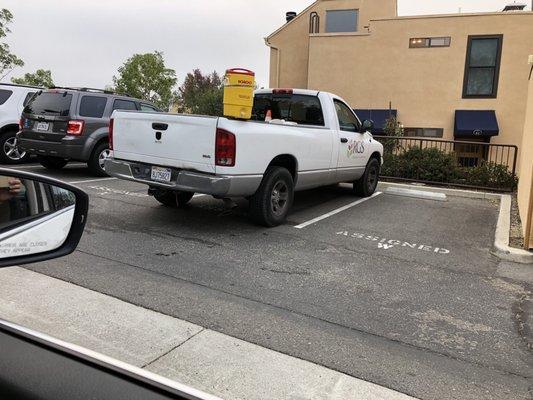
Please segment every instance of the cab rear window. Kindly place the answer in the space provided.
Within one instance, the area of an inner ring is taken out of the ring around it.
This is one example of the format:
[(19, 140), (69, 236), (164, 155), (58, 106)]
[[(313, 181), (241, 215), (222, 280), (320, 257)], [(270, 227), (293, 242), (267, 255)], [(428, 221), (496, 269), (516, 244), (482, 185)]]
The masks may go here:
[(8, 90), (0, 89), (0, 105), (2, 105), (10, 98), (13, 93), (11, 90)]
[(40, 92), (42, 93), (37, 93), (24, 109), (24, 113), (29, 114), (59, 116), (69, 116), (72, 99), (72, 94), (65, 92)]
[(317, 96), (305, 95), (297, 95), (257, 94), (254, 98), (254, 103), (251, 120), (264, 121), (270, 111), (272, 119), (280, 119), (296, 123), (300, 125), (324, 126), (324, 119), (320, 101)]

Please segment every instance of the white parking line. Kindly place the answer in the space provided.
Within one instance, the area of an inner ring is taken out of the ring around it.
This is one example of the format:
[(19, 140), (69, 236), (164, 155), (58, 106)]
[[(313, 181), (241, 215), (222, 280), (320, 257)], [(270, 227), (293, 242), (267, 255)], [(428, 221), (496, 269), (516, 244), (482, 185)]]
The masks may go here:
[[(29, 169), (40, 168), (44, 168), (42, 165), (38, 164), (32, 164), (32, 165), (12, 166), (6, 166), (8, 167), (16, 170), (23, 169)], [(68, 164), (63, 168), (72, 167), (83, 167), (87, 166), (87, 164), (81, 163), (71, 163), (73, 164)]]
[(79, 184), (88, 183), (106, 181), (119, 179), (114, 177), (110, 177), (108, 178), (103, 178), (86, 180), (76, 181), (71, 181), (66, 183), (73, 184)]
[(337, 214), (367, 201), (382, 194), (382, 192), (375, 192), (372, 196), (358, 200), (345, 206), (341, 207), (337, 209), (322, 215), (309, 221), (303, 223), (294, 227), (294, 228), (298, 229), (302, 229), (313, 224)]

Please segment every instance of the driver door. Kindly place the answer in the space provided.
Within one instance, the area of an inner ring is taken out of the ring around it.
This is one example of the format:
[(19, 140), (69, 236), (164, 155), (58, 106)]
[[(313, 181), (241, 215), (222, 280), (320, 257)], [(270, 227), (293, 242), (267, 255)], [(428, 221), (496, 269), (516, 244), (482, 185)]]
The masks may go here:
[(338, 143), (339, 147), (337, 169), (338, 182), (350, 182), (359, 179), (366, 165), (365, 148), (365, 135), (361, 133), (361, 124), (358, 118), (352, 110), (343, 102), (334, 98), (335, 111), (336, 111), (339, 124), (338, 137)]

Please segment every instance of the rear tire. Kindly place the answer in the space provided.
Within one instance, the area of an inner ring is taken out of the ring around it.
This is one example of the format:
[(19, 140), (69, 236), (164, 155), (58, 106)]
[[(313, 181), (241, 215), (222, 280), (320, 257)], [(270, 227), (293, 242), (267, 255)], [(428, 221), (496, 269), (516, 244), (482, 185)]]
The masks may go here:
[(286, 168), (273, 166), (268, 168), (258, 190), (250, 199), (250, 215), (253, 221), (261, 225), (268, 227), (273, 227), (284, 223), (292, 205), (294, 194), (294, 184), (292, 176)]
[(30, 154), (17, 148), (16, 143), (16, 135), (17, 131), (12, 130), (4, 133), (0, 136), (0, 163), (5, 164), (19, 164), (24, 162), (28, 159)]
[(166, 190), (161, 190), (154, 193), (154, 198), (162, 204), (168, 207), (174, 208), (181, 207), (179, 208), (185, 207), (188, 203), (193, 197), (195, 193), (187, 192), (178, 192)]
[(103, 177), (108, 176), (104, 169), (104, 163), (106, 159), (110, 156), (110, 151), (108, 142), (102, 142), (96, 146), (91, 154), (90, 158), (88, 161), (88, 167), (91, 173), (96, 176)]
[(47, 169), (52, 170), (59, 170), (66, 166), (68, 162), (68, 160), (63, 158), (48, 156), (38, 156), (38, 160), (41, 165)]
[(379, 160), (375, 158), (371, 158), (366, 167), (364, 175), (357, 181), (353, 185), (353, 189), (355, 194), (362, 197), (368, 197), (372, 195), (376, 190), (379, 179), (380, 170), (381, 166)]

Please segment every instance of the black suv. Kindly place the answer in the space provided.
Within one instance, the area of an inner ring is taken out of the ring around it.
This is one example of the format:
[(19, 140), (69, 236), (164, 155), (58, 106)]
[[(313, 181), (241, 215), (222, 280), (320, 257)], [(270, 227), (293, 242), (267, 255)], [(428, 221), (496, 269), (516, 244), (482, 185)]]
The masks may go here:
[(114, 110), (132, 110), (156, 112), (160, 111), (156, 106), (147, 102), (124, 95), (116, 94), (110, 91), (85, 88), (55, 88), (37, 92), (30, 102), (25, 106), (20, 123), (21, 129), (17, 136), (17, 144), (19, 148), (31, 154), (36, 154), (40, 163), (48, 169), (61, 169), (71, 160), (86, 162), (91, 172), (98, 176), (105, 176), (104, 162), (110, 153), (108, 142), (108, 130), (110, 117)]

